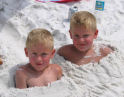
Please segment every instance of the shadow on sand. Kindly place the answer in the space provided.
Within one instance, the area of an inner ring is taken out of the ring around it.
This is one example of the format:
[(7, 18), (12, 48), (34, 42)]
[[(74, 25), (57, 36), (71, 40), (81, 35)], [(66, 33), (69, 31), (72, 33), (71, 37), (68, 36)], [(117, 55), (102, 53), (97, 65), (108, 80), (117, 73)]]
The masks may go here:
[(31, 3), (27, 0), (0, 0), (0, 33), (1, 31), (2, 30), (4, 26), (10, 18), (14, 16), (17, 12), (23, 9)]

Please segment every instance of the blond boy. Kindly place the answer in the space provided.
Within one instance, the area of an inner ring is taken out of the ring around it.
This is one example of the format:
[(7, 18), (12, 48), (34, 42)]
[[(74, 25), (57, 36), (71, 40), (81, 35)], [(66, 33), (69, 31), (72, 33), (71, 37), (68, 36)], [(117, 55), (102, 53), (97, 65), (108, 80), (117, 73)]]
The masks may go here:
[(97, 62), (102, 58), (106, 56), (111, 52), (113, 51), (111, 49), (107, 47), (101, 48), (99, 49), (100, 53), (100, 55), (96, 54), (95, 50), (94, 49), (93, 41), (97, 38), (98, 32), (96, 23), (96, 19), (93, 14), (89, 13), (91, 12), (83, 11), (78, 11), (80, 12), (76, 12), (71, 18), (70, 23), (70, 31), (69, 29), (71, 39), (73, 40), (73, 44), (66, 45), (62, 47), (58, 50), (58, 54), (62, 56), (67, 60), (71, 61), (73, 63), (80, 65), (86, 64), (90, 62)]
[(24, 49), (25, 51), (26, 56), (29, 58), (29, 63), (20, 67), (16, 72), (15, 81), (16, 79), (16, 88), (25, 88), (37, 86), (45, 86), (52, 82), (57, 80), (61, 78), (62, 74), (62, 71), (59, 65), (55, 64), (49, 64), (51, 58), (53, 58), (55, 51), (54, 47), (53, 38), (49, 31), (48, 31), (44, 29), (35, 29), (30, 32), (26, 41), (26, 48)]

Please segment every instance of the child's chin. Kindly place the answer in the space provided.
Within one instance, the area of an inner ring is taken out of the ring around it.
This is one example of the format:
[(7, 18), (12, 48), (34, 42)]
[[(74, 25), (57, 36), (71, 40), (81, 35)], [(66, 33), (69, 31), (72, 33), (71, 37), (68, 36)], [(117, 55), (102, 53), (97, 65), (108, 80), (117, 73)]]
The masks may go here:
[(88, 50), (85, 48), (78, 48), (77, 47), (78, 51), (82, 52), (86, 52)]
[(37, 68), (38, 73), (39, 72), (44, 70), (48, 67), (46, 66), (41, 67)]

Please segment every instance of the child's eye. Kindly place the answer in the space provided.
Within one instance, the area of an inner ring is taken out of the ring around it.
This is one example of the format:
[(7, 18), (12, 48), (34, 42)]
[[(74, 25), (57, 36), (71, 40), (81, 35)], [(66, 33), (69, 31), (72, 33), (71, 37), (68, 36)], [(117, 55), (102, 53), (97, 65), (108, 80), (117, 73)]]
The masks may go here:
[(41, 56), (43, 57), (45, 57), (49, 54), (45, 53), (42, 53)]
[(79, 35), (74, 35), (75, 38), (79, 38)]
[(32, 55), (33, 57), (38, 55), (36, 54), (38, 53), (33, 52), (35, 53), (32, 53)]
[(85, 38), (89, 37), (89, 34), (85, 34), (87, 35), (83, 35), (83, 38)]

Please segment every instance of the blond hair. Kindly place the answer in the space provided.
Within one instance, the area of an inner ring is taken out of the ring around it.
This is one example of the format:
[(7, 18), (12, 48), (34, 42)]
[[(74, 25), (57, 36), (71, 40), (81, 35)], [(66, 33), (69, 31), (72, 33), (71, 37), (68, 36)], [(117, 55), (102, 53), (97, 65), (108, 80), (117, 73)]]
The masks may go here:
[(54, 46), (54, 42), (52, 34), (47, 30), (46, 29), (42, 29), (38, 28), (39, 29), (35, 29), (30, 32), (29, 32), (26, 42), (26, 48), (28, 48), (28, 49), (33, 46), (34, 46), (39, 43), (44, 44), (42, 45), (48, 48), (48, 49), (53, 50)]
[(87, 11), (81, 11), (74, 13), (71, 18), (70, 23), (70, 29), (71, 29), (76, 26), (78, 25), (82, 25), (88, 30), (96, 31), (97, 27), (96, 23), (96, 19), (94, 15)]

